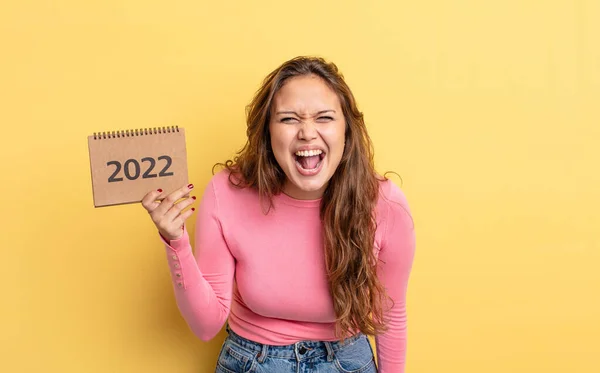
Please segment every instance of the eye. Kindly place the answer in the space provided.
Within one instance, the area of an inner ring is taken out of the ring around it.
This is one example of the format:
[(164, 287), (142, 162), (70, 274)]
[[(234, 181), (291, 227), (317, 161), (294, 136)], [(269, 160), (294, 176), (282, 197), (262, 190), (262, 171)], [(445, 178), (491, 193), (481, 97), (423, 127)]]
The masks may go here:
[(333, 119), (333, 117), (329, 116), (322, 116), (318, 118), (317, 119), (317, 120), (323, 122), (332, 121)]
[(285, 117), (280, 120), (283, 123), (295, 123), (293, 122), (298, 120), (297, 119), (292, 117)]

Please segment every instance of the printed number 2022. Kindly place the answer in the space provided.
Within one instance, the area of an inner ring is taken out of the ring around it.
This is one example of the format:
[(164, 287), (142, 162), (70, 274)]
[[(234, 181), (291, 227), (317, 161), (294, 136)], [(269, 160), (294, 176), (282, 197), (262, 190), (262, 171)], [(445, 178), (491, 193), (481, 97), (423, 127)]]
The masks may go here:
[[(128, 159), (123, 165), (118, 161), (111, 161), (107, 162), (107, 166), (114, 165), (117, 167), (108, 179), (108, 182), (119, 182), (124, 180), (123, 177), (117, 177), (122, 168), (125, 176), (128, 180), (134, 180), (138, 179), (141, 173), (141, 167), (139, 162), (134, 159)], [(141, 163), (148, 162), (149, 166), (145, 171), (141, 177), (145, 179), (150, 178), (172, 176), (174, 172), (166, 172), (172, 164), (172, 160), (171, 157), (165, 155), (157, 157), (159, 161), (164, 160), (166, 163), (161, 171), (157, 174), (152, 172), (157, 163), (155, 159), (150, 157), (142, 158)], [(131, 168), (133, 168), (133, 173), (131, 169)]]

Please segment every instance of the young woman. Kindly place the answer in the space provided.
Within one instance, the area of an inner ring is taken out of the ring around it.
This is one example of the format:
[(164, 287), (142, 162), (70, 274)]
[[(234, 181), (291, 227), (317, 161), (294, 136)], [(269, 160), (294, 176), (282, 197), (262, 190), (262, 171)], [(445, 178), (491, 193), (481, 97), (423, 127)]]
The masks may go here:
[(247, 110), (247, 143), (234, 159), (227, 161), (206, 187), (196, 216), (195, 255), (184, 223), (194, 212), (191, 184), (165, 196), (160, 189), (148, 193), (142, 203), (156, 225), (165, 246), (178, 307), (192, 330), (202, 340), (211, 340), (227, 322), (227, 335), (216, 365), (217, 372), (377, 372), (374, 355), (366, 335), (375, 335), (379, 373), (400, 373), (404, 371), (406, 343), (406, 291), (415, 248), (414, 227), (406, 200), (401, 190), (374, 170), (371, 142), (352, 93), (335, 65), (319, 58), (299, 57), (286, 62), (267, 76)]

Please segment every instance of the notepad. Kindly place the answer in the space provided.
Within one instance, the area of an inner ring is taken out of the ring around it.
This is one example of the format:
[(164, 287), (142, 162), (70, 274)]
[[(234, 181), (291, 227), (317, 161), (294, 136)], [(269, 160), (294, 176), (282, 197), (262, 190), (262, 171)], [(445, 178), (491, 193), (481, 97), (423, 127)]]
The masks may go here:
[(145, 195), (152, 190), (163, 189), (163, 196), (179, 188), (188, 184), (188, 174), (185, 135), (185, 130), (177, 126), (170, 126), (94, 133), (88, 137), (88, 143), (94, 207), (99, 207), (126, 204), (140, 202)]

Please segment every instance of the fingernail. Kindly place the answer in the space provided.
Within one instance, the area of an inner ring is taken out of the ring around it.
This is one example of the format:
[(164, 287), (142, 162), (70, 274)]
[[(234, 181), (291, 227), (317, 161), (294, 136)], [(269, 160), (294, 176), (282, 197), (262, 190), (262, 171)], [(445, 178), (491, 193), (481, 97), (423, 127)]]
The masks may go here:
[(196, 196), (192, 196), (192, 199), (195, 200), (196, 200)]
[(192, 211), (195, 211), (195, 208), (191, 208)]
[(161, 189), (157, 189), (158, 192), (162, 193), (164, 191)]
[(189, 184), (188, 187), (190, 189), (192, 189), (194, 187), (193, 184)]

